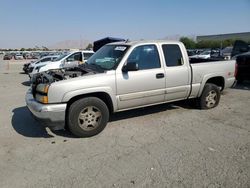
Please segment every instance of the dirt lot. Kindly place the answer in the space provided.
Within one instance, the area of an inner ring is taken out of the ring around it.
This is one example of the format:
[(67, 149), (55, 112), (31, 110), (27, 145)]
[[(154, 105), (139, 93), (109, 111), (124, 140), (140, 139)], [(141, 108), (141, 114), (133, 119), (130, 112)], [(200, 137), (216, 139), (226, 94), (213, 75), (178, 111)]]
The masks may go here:
[(75, 138), (67, 132), (63, 131), (52, 132), (34, 121), (25, 105), (24, 97), (29, 84), (27, 75), (20, 73), (23, 62), (9, 62), (0, 60), (0, 187), (58, 187), (62, 188), (75, 187), (228, 187), (250, 187), (250, 83), (245, 83), (223, 93), (220, 104), (217, 108), (206, 111), (197, 110), (189, 106), (184, 102), (152, 107), (120, 113), (112, 116), (111, 121), (101, 134), (91, 138), (83, 139)]

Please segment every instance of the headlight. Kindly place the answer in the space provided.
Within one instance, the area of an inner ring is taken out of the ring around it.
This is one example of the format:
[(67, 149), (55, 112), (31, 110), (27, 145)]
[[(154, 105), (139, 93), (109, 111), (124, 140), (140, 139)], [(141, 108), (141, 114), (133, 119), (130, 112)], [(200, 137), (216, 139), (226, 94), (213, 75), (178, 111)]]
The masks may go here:
[(48, 101), (48, 95), (49, 85), (47, 84), (39, 84), (38, 86), (37, 84), (36, 90), (36, 94), (35, 96), (36, 100), (42, 103), (46, 103), (47, 105)]
[(49, 93), (48, 92), (49, 86), (48, 84), (38, 84), (36, 90), (37, 91), (40, 93), (45, 94)]

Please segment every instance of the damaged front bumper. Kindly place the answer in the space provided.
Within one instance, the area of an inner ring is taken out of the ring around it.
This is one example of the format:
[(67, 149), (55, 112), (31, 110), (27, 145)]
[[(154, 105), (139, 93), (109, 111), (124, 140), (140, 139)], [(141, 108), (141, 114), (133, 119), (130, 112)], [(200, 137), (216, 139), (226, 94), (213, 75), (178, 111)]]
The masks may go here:
[(65, 120), (66, 108), (67, 104), (63, 103), (64, 104), (44, 104), (37, 102), (34, 98), (30, 89), (26, 94), (26, 104), (30, 111), (36, 119), (40, 121), (43, 125), (48, 127), (54, 130), (57, 130), (64, 129), (65, 125)]

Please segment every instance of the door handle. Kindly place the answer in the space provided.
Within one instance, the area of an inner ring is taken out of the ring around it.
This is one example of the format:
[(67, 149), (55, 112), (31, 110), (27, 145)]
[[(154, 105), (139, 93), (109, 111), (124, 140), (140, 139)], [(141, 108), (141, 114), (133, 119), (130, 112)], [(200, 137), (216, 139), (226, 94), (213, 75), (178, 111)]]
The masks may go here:
[(164, 73), (160, 73), (156, 74), (156, 77), (157, 79), (164, 78)]

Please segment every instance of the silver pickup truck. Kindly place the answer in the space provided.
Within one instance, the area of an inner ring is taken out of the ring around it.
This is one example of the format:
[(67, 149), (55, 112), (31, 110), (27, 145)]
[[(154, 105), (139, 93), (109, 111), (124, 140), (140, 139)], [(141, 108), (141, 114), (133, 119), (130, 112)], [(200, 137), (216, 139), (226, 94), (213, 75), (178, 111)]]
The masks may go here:
[(52, 70), (38, 74), (32, 81), (32, 86), (26, 94), (26, 102), (28, 107), (34, 116), (52, 129), (62, 129), (67, 128), (75, 135), (81, 137), (87, 137), (95, 135), (101, 132), (105, 127), (109, 119), (111, 113), (142, 107), (181, 100), (195, 98), (201, 109), (210, 109), (216, 107), (219, 103), (221, 91), (233, 85), (235, 81), (235, 61), (221, 61), (195, 64), (191, 66), (185, 47), (181, 42), (167, 41), (139, 41), (137, 42), (123, 42), (107, 44), (95, 53), (85, 64), (73, 69), (64, 69)]

